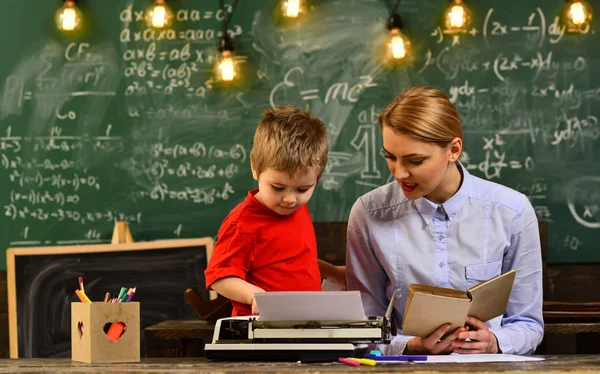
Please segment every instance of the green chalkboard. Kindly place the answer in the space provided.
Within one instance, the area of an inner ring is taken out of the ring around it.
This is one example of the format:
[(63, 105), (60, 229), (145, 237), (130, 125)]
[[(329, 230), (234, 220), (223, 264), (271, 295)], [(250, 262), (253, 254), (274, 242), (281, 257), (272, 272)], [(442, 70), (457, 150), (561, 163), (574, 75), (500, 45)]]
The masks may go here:
[[(409, 60), (396, 67), (383, 63), (387, 12), (384, 0), (323, 0), (310, 2), (309, 9), (299, 21), (284, 21), (279, 15), (279, 1), (240, 1), (230, 20), (229, 33), (234, 36), (242, 79), (228, 86), (214, 81), (213, 68), (223, 15), (217, 1), (169, 0), (179, 20), (169, 32), (152, 32), (138, 17), (151, 1), (129, 0), (79, 1), (86, 20), (85, 32), (77, 38), (60, 35), (53, 23), (53, 14), (63, 2), (43, 0), (3, 0), (0, 5), (2, 21), (0, 72), (0, 202), (2, 206), (0, 245), (6, 247), (108, 242), (115, 219), (129, 221), (135, 240), (146, 240), (214, 236), (223, 218), (254, 186), (248, 160), (254, 128), (264, 109), (280, 103), (307, 106), (326, 123), (331, 141), (329, 163), (310, 205), (315, 221), (346, 221), (355, 198), (391, 180), (381, 149), (381, 134), (375, 119), (390, 99), (409, 85), (426, 84), (443, 89), (460, 110), (465, 132), (464, 165), (475, 175), (513, 187), (529, 196), (540, 218), (549, 221), (549, 262), (600, 262), (597, 240), (600, 236), (600, 52), (596, 21), (584, 33), (566, 34), (558, 19), (565, 2), (561, 0), (496, 1), (492, 0), (469, 1), (473, 22), (468, 33), (456, 37), (443, 32), (439, 25), (447, 0), (401, 1), (399, 9), (412, 44)], [(0, 256), (0, 268), (5, 268), (4, 258)]]

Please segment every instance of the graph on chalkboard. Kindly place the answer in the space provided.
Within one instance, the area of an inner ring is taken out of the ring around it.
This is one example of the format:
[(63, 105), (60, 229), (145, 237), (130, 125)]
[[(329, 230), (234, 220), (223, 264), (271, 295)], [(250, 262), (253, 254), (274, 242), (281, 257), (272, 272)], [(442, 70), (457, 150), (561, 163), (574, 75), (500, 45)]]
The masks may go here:
[[(393, 97), (411, 85), (430, 85), (444, 90), (461, 114), (465, 139), (461, 161), (472, 174), (513, 188), (529, 196), (539, 219), (548, 222), (548, 262), (598, 262), (600, 254), (593, 245), (600, 232), (600, 57), (597, 16), (582, 32), (568, 33), (560, 18), (565, 2), (561, 0), (499, 1), (490, 0), (468, 1), (472, 22), (467, 32), (451, 35), (444, 32), (441, 16), (448, 5), (448, 0), (402, 1), (398, 7), (411, 48), (404, 62), (391, 66), (382, 60), (388, 35), (388, 10), (384, 0), (325, 0), (311, 3), (297, 19), (281, 20), (280, 0), (240, 1), (234, 12), (220, 10), (218, 1), (181, 0), (169, 2), (174, 14), (172, 27), (160, 30), (150, 28), (142, 16), (150, 0), (79, 1), (87, 28), (77, 39), (59, 32), (52, 19), (59, 5), (51, 1), (2, 0), (0, 13), (10, 15), (0, 36), (3, 54), (0, 64), (0, 201), (2, 208), (0, 246), (7, 247), (107, 243), (115, 220), (129, 222), (135, 240), (147, 240), (214, 236), (226, 214), (256, 186), (251, 175), (248, 158), (256, 125), (264, 109), (284, 103), (307, 108), (327, 125), (330, 146), (328, 164), (309, 206), (316, 222), (344, 222), (357, 197), (392, 180), (384, 158), (377, 116)], [(239, 78), (227, 85), (217, 81), (214, 72), (225, 13), (231, 15), (227, 31), (234, 41)], [(0, 255), (0, 270), (6, 266)]]

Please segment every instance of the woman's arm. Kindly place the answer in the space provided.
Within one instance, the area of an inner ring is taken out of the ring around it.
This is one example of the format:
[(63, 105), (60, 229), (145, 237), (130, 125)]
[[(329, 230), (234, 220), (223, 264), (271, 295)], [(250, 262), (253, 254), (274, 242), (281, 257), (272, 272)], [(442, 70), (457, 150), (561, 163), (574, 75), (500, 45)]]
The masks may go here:
[(513, 222), (510, 246), (504, 258), (502, 273), (516, 268), (516, 276), (506, 311), (502, 320), (502, 327), (491, 330), (496, 336), (501, 353), (514, 354), (533, 354), (537, 346), (542, 342), (544, 325), (542, 314), (542, 299), (543, 301), (541, 248), (538, 223), (533, 207), (525, 197), (524, 210)]
[(329, 263), (325, 261), (318, 259), (318, 265), (321, 273), (321, 277), (335, 283), (339, 285), (344, 289), (347, 289), (345, 276), (346, 268), (345, 266), (337, 266)]

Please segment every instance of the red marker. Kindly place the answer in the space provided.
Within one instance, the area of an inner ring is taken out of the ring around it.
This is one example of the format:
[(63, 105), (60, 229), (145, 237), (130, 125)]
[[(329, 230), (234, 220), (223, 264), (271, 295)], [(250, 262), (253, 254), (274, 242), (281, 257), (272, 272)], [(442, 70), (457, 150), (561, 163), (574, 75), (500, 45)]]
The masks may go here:
[(347, 365), (358, 367), (356, 366), (360, 366), (360, 362), (353, 359), (347, 358), (340, 358), (342, 357), (338, 358), (338, 361)]
[(113, 323), (106, 334), (111, 340), (116, 342), (121, 336), (124, 332), (125, 328), (125, 324), (122, 322), (116, 322), (118, 323)]

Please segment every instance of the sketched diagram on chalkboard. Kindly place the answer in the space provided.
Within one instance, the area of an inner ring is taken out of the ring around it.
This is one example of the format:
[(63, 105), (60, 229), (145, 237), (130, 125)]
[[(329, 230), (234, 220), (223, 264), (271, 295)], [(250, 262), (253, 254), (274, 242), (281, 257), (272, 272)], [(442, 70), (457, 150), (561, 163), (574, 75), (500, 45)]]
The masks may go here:
[[(117, 289), (125, 284), (138, 285), (136, 299), (140, 304), (140, 335), (143, 343), (143, 330), (147, 327), (169, 319), (197, 319), (194, 312), (187, 304), (183, 296), (186, 289), (193, 285), (204, 291), (204, 271), (212, 252), (214, 242), (212, 237), (119, 244), (16, 248), (7, 249), (7, 265), (10, 353), (10, 358), (46, 358), (71, 356), (71, 302), (78, 302), (74, 290), (78, 288), (77, 277), (84, 276), (86, 293), (93, 302), (103, 302), (106, 291)], [(216, 298), (216, 293), (205, 291), (205, 298)]]

